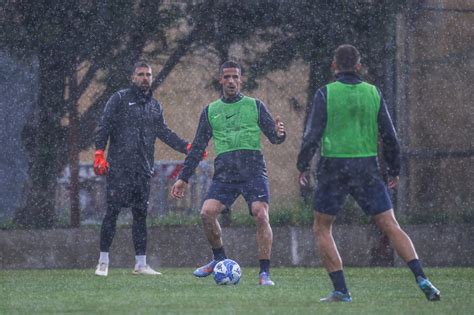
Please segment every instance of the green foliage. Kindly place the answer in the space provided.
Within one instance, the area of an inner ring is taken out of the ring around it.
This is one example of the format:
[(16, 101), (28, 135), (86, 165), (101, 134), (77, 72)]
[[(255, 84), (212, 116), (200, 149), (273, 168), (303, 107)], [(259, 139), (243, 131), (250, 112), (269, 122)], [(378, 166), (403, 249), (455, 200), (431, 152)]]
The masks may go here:
[(415, 209), (411, 211), (402, 215), (398, 218), (401, 223), (414, 225), (419, 224), (434, 224), (438, 225), (447, 224), (474, 224), (474, 209), (461, 209), (463, 210), (455, 209), (442, 209), (435, 211), (431, 209), (430, 210), (424, 209)]
[(275, 22), (275, 28), (269, 28), (266, 32), (258, 33), (259, 41), (266, 44), (270, 48), (257, 54), (255, 59), (250, 64), (250, 70), (247, 86), (254, 89), (257, 85), (256, 79), (272, 71), (286, 69), (295, 60), (303, 60), (310, 65), (308, 96), (309, 102), (316, 88), (326, 83), (330, 76), (329, 66), (332, 60), (332, 52), (338, 46), (346, 43), (355, 45), (361, 51), (363, 63), (369, 71), (368, 75), (371, 80), (383, 85), (383, 77), (386, 71), (386, 60), (394, 60), (395, 48), (395, 18), (407, 1), (403, 0), (393, 1), (361, 1), (338, 0), (334, 1), (285, 1), (279, 2), (271, 17)]
[[(296, 201), (295, 202), (281, 203), (277, 205), (270, 205), (270, 210), (269, 214), (270, 218), (270, 222), (272, 226), (298, 226), (311, 225), (313, 222), (313, 212), (308, 205), (307, 206), (304, 202)], [(245, 209), (233, 209), (230, 214), (231, 220), (231, 226), (254, 226), (255, 224), (253, 217), (249, 215), (248, 209), (245, 206)]]
[(313, 209), (307, 204), (301, 201), (297, 201), (292, 204), (274, 206), (274, 207), (270, 212), (270, 221), (272, 226), (284, 226), (288, 225), (292, 226), (296, 226), (313, 225)]
[(366, 215), (356, 202), (352, 197), (348, 197), (345, 202), (343, 207), (339, 213), (338, 212), (337, 218), (335, 222), (337, 224), (350, 224), (359, 225), (368, 224), (370, 220), (370, 217)]
[(472, 287), (474, 280), (474, 268), (438, 268), (425, 270), (433, 282), (442, 292), (442, 302), (431, 303), (427, 301), (421, 291), (417, 288), (412, 276), (406, 268), (345, 268), (346, 278), (354, 300), (351, 304), (323, 304), (318, 302), (319, 298), (328, 294), (332, 289), (327, 273), (321, 268), (272, 268), (272, 278), (277, 285), (264, 288), (257, 285), (257, 269), (241, 265), (243, 273), (242, 281), (236, 286), (217, 286), (212, 279), (192, 277), (192, 268), (162, 268), (163, 275), (158, 277), (133, 276), (130, 269), (111, 269), (107, 278), (98, 277), (93, 274), (93, 269), (79, 270), (0, 270), (0, 280), (2, 278), (0, 314), (60, 314), (71, 313), (94, 314), (281, 314), (456, 314), (471, 314), (474, 307), (474, 301), (471, 297)]
[(460, 221), (463, 223), (467, 223), (474, 224), (474, 208), (469, 208), (471, 209), (466, 209), (463, 211), (461, 213), (459, 217), (460, 217)]
[(187, 214), (174, 212), (170, 212), (163, 216), (159, 216), (151, 218), (147, 221), (150, 226), (183, 226), (198, 225), (202, 222), (198, 214), (199, 213), (193, 214)]
[(1, 223), (0, 224), (0, 230), (12, 230), (16, 228), (18, 228), (11, 217), (10, 219), (6, 220)]

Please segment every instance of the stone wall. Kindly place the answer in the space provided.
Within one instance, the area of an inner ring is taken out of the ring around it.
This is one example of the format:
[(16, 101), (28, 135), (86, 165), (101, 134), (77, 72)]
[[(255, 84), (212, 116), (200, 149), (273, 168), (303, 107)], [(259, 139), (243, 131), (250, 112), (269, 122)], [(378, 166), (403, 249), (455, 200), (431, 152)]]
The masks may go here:
[[(0, 269), (17, 269), (94, 268), (98, 258), (99, 230), (83, 228), (81, 229), (67, 229), (26, 231), (20, 230), (0, 231)], [(425, 266), (432, 267), (461, 266), (474, 266), (474, 244), (470, 238), (474, 233), (474, 225), (457, 225), (439, 226), (419, 225), (405, 227), (406, 231), (411, 237)], [(195, 267), (211, 259), (211, 252), (201, 228), (197, 227), (171, 227), (149, 228), (149, 235), (147, 260), (153, 267)], [(406, 264), (391, 251), (385, 251), (388, 255), (382, 263), (374, 255), (378, 250), (380, 238), (376, 229), (372, 226), (335, 225), (334, 232), (345, 266), (367, 266), (376, 265), (401, 267)], [(311, 227), (274, 227), (274, 234), (272, 262), (273, 267), (292, 266), (319, 267), (321, 263), (319, 253), (315, 250)], [(244, 266), (256, 266), (258, 262), (256, 254), (255, 229), (251, 227), (223, 228), (224, 240), (227, 254)], [(111, 267), (120, 267), (131, 268), (135, 262), (130, 228), (118, 229), (110, 253)]]

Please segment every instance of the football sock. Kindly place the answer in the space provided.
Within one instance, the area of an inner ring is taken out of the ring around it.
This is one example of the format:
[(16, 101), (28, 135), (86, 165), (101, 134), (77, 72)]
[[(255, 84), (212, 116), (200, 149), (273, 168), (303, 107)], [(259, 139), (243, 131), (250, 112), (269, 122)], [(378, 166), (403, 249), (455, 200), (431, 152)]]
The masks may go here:
[(212, 248), (213, 256), (214, 256), (214, 260), (218, 261), (225, 260), (227, 258), (223, 247), (219, 247), (221, 248)]
[(146, 255), (136, 255), (135, 257), (136, 261), (136, 265), (141, 266), (146, 266)]
[(341, 292), (345, 294), (348, 292), (345, 281), (344, 274), (342, 270), (338, 270), (340, 271), (337, 271), (329, 273), (330, 278), (333, 284), (335, 291), (337, 291)]
[(407, 263), (408, 266), (413, 273), (415, 277), (415, 280), (417, 277), (421, 277), (425, 279), (426, 279), (426, 277), (423, 271), (423, 269), (419, 260), (420, 259), (413, 259)]
[(107, 252), (100, 252), (99, 263), (102, 263), (109, 264), (109, 253)]
[(270, 260), (268, 259), (261, 259), (259, 260), (260, 268), (260, 273), (264, 272), (269, 273), (270, 267)]

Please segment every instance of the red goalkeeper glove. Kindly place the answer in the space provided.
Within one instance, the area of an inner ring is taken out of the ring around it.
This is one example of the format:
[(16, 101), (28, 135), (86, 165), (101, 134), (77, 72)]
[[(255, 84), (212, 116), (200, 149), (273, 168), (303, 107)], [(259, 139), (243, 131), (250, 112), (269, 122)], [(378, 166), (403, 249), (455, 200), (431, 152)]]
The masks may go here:
[[(206, 159), (208, 155), (208, 151), (206, 150), (205, 150), (202, 155), (202, 160)], [(188, 155), (191, 149), (191, 145), (189, 142), (186, 147), (187, 153)]]
[(95, 153), (95, 158), (93, 168), (94, 166), (94, 173), (99, 176), (104, 175), (106, 174), (109, 168), (109, 164), (106, 160), (105, 158), (104, 151), (102, 150), (96, 150)]

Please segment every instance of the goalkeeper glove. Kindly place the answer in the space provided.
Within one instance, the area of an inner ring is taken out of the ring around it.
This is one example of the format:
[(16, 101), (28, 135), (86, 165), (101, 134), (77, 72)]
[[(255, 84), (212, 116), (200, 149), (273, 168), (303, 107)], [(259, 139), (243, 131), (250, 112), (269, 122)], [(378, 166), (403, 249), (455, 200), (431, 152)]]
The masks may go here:
[(102, 150), (96, 150), (95, 153), (94, 169), (94, 173), (99, 176), (104, 175), (106, 174), (109, 168), (109, 164), (106, 160), (105, 158), (104, 151)]

